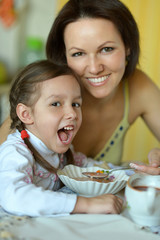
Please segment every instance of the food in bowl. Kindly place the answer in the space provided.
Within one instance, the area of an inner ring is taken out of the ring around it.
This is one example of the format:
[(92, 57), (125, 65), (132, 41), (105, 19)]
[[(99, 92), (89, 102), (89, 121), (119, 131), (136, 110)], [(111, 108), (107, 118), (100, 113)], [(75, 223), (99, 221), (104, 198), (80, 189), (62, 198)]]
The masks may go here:
[[(101, 170), (105, 170), (98, 167), (92, 167), (82, 168), (77, 166), (71, 165), (66, 165), (62, 170), (58, 170), (57, 174), (61, 180), (64, 184), (66, 186), (72, 190), (73, 191), (82, 196), (92, 197), (95, 196), (101, 195), (105, 193), (110, 193), (114, 194), (118, 192), (125, 187), (128, 177), (123, 170), (121, 171), (116, 171), (113, 176), (115, 178), (111, 180), (106, 183), (95, 181), (93, 181), (87, 177), (84, 177), (83, 172), (95, 172), (100, 169)], [(78, 179), (81, 178), (81, 180)]]
[(73, 178), (74, 180), (79, 181), (90, 181), (102, 183), (106, 183), (113, 182), (113, 181), (115, 177), (113, 175), (107, 178), (93, 178), (81, 177)]

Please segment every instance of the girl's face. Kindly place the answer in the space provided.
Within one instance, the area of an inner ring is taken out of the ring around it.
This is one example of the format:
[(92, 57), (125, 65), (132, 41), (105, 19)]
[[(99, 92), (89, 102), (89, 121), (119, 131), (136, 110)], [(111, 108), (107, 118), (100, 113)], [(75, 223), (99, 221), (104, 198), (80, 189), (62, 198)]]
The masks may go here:
[(32, 124), (27, 126), (28, 131), (29, 130), (45, 143), (45, 145), (51, 150), (58, 153), (63, 153), (67, 151), (71, 143), (81, 124), (82, 119), (81, 114), (81, 105), (82, 103), (80, 87), (77, 81), (73, 76), (69, 75), (64, 75), (40, 83), (40, 96), (38, 100), (35, 104), (31, 112), (32, 120)]
[(127, 53), (124, 44), (118, 31), (115, 26), (111, 21), (103, 19), (86, 18), (82, 18), (75, 22), (68, 24), (64, 32), (64, 39), (66, 50), (66, 56), (68, 64), (81, 78), (82, 82), (84, 86), (88, 91), (91, 95), (97, 98), (101, 98), (109, 96), (116, 88), (123, 76), (125, 69), (125, 61)]

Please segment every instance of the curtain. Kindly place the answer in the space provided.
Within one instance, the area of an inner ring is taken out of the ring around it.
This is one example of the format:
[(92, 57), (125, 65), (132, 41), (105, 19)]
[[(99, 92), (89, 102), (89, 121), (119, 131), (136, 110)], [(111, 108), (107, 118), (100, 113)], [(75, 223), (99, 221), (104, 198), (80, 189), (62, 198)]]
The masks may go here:
[[(149, 75), (149, 76), (160, 88), (160, 25), (160, 0), (121, 0), (130, 10), (135, 18), (139, 28), (140, 34), (140, 43), (141, 51), (140, 60), (140, 64), (139, 68)], [(131, 127), (126, 136), (124, 148), (123, 161), (138, 161), (147, 162), (147, 157), (148, 153), (152, 148), (156, 147), (160, 147), (160, 144), (146, 126), (143, 121), (139, 118)], [(67, 2), (66, 0), (58, 0), (58, 11), (63, 5), (63, 4)]]

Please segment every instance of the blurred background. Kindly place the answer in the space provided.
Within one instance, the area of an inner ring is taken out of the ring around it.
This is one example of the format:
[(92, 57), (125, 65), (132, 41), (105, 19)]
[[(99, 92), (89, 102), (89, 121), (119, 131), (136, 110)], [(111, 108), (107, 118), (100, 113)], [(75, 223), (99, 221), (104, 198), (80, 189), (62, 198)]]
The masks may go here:
[(39, 59), (45, 58), (45, 43), (51, 26), (54, 20), (56, 12), (58, 1), (54, 0), (0, 0), (0, 125), (8, 115), (9, 110), (8, 101), (8, 93), (10, 86), (11, 80), (18, 70), (29, 63)]
[[(17, 71), (22, 67), (32, 61), (45, 58), (45, 44), (51, 26), (58, 11), (68, 0), (0, 0), (0, 125), (8, 115), (9, 111), (8, 98), (8, 93), (11, 80)], [(160, 88), (160, 29), (159, 25), (160, 21), (160, 0), (121, 0), (131, 11), (139, 27), (141, 40), (140, 45), (141, 45), (140, 68), (148, 74)], [(150, 149), (154, 147), (160, 147), (159, 143), (150, 132), (144, 124), (142, 120), (138, 119), (131, 128), (127, 134), (125, 141), (125, 146), (124, 150), (123, 161), (130, 161), (134, 160), (147, 162), (147, 155)]]

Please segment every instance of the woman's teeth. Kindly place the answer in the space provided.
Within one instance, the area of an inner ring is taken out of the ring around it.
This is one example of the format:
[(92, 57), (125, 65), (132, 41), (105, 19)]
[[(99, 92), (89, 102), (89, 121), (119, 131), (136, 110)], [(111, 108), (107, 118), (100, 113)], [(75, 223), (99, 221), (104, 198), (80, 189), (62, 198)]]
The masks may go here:
[(109, 73), (109, 75), (97, 78), (88, 78), (89, 81), (95, 83), (100, 83), (106, 80), (110, 75)]

